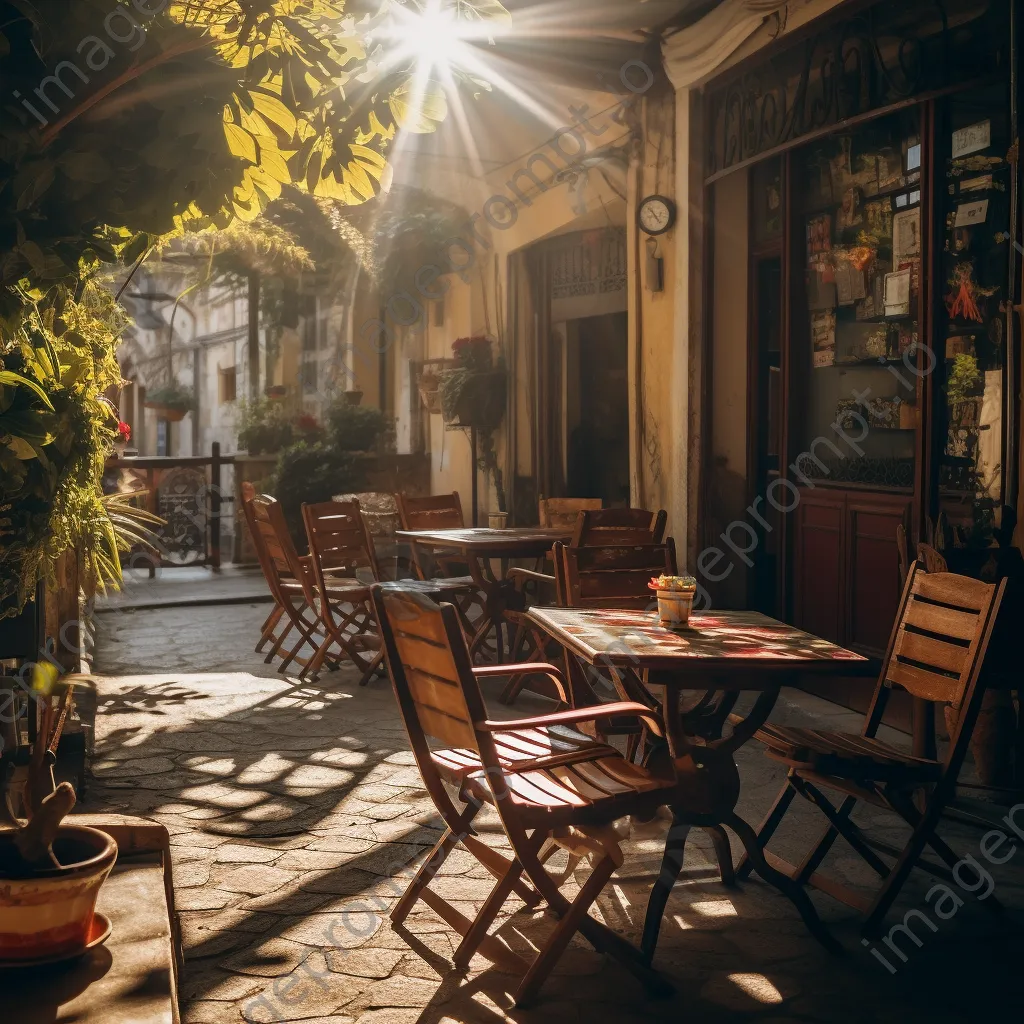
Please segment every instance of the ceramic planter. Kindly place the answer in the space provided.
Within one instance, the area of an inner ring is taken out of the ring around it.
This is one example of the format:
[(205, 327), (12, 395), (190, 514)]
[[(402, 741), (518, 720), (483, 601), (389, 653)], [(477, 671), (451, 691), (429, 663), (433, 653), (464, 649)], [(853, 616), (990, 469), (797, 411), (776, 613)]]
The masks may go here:
[(13, 830), (0, 832), (0, 961), (12, 962), (67, 958), (82, 954), (90, 940), (96, 901), (100, 888), (113, 866), (117, 855), (117, 843), (106, 833), (83, 826), (63, 825), (53, 845), (54, 855), (63, 866), (36, 873), (31, 878), (12, 878), (6, 869), (13, 846)]

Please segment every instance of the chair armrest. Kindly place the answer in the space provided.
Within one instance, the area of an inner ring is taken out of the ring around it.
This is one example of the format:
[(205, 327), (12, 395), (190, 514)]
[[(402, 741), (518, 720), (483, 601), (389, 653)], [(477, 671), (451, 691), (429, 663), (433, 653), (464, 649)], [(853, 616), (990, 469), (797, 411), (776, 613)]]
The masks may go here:
[(508, 676), (522, 674), (542, 674), (548, 677), (554, 684), (561, 700), (566, 704), (571, 706), (572, 702), (568, 694), (567, 688), (561, 673), (555, 666), (545, 663), (515, 663), (473, 667), (473, 672), (476, 677)]
[(520, 567), (511, 567), (505, 576), (510, 579), (521, 579), (525, 581), (533, 581), (553, 585), (556, 581), (554, 576), (549, 575), (532, 570)]
[(625, 715), (632, 715), (644, 721), (659, 738), (664, 735), (663, 725), (658, 717), (648, 708), (641, 704), (633, 702), (614, 702), (555, 713), (531, 718), (496, 721), (487, 720), (481, 723), (476, 723), (476, 727), (484, 731), (493, 732), (500, 732), (557, 725), (567, 725), (579, 722), (594, 721)]

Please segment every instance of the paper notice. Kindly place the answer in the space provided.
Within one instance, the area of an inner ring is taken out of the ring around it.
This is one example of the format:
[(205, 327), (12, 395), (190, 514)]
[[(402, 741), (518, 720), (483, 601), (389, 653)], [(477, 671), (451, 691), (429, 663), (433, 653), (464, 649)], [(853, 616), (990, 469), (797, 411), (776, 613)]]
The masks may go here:
[(952, 137), (952, 155), (954, 159), (986, 149), (991, 145), (991, 127), (989, 119), (953, 132)]

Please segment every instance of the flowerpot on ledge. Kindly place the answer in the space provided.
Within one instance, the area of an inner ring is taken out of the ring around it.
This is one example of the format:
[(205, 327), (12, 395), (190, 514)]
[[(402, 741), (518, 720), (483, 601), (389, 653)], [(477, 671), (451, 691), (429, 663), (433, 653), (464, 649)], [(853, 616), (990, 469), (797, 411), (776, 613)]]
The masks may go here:
[(109, 923), (94, 913), (97, 896), (117, 857), (117, 843), (104, 832), (83, 826), (61, 825), (53, 843), (53, 852), (59, 866), (26, 873), (19, 869), (19, 858), (15, 854), (14, 829), (0, 834), (0, 960), (11, 963), (66, 959), (81, 955), (101, 938), (104, 928), (109, 929)]
[(345, 402), (351, 406), (358, 406), (360, 405), (364, 395), (363, 391), (359, 390), (348, 390), (344, 392)]

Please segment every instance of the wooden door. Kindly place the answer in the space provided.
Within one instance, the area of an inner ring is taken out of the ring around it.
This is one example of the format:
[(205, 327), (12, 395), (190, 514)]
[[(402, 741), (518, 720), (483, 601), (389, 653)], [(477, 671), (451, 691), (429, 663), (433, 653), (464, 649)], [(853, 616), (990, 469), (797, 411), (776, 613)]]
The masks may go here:
[(846, 571), (844, 540), (846, 508), (844, 492), (806, 488), (800, 490), (801, 500), (796, 512), (793, 621), (798, 627), (818, 636), (840, 644), (844, 642)]
[(896, 535), (899, 524), (909, 531), (912, 497), (869, 493), (848, 493), (846, 507), (846, 566), (848, 602), (846, 618), (846, 642), (861, 650), (879, 656), (884, 654), (898, 609), (900, 589)]

